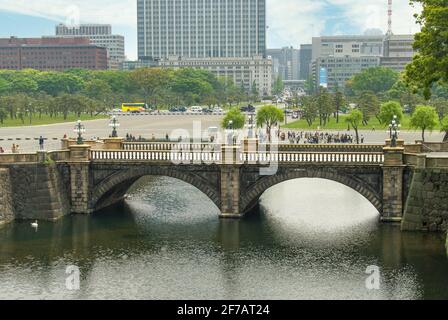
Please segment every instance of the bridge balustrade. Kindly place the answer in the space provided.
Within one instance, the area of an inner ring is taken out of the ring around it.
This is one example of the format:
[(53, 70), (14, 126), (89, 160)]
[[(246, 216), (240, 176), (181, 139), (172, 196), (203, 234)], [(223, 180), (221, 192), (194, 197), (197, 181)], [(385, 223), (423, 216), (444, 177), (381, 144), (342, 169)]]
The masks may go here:
[(272, 153), (265, 153), (250, 152), (240, 154), (240, 160), (244, 163), (272, 162), (285, 163), (337, 163), (360, 164), (382, 164), (384, 161), (384, 157), (383, 153), (330, 153), (320, 152), (318, 153), (302, 152), (284, 153), (286, 152)]
[[(241, 163), (268, 163), (272, 162), (283, 163), (335, 163), (358, 164), (382, 164), (384, 161), (384, 153), (346, 153), (324, 152), (243, 152), (236, 158)], [(169, 151), (147, 150), (133, 151), (125, 151), (117, 150), (113, 151), (101, 150), (92, 150), (90, 154), (91, 160), (106, 161), (143, 161), (166, 162), (178, 162), (183, 163), (187, 162), (196, 163), (219, 163), (223, 160), (221, 152), (184, 152), (175, 150)]]

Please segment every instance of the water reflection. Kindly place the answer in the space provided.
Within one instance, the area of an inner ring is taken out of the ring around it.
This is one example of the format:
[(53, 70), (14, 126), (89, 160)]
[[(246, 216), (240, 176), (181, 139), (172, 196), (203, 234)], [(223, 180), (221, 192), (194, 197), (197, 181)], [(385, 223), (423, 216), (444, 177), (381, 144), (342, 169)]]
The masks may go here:
[[(0, 229), (0, 298), (65, 299), (317, 299), (398, 299), (447, 298), (448, 265), (441, 235), (401, 233), (397, 227), (379, 225), (377, 212), (367, 200), (350, 189), (333, 182), (305, 179), (284, 183), (270, 189), (262, 196), (260, 211), (241, 221), (217, 219), (219, 212), (213, 203), (199, 191), (177, 180), (162, 177), (141, 179), (130, 192), (130, 201), (90, 216), (71, 216), (54, 223), (41, 223), (37, 233), (26, 223), (15, 223)], [(82, 275), (80, 292), (68, 292), (65, 287), (65, 268), (69, 265), (79, 265)], [(369, 291), (365, 289), (366, 269), (370, 264), (381, 267), (382, 279), (381, 291)]]

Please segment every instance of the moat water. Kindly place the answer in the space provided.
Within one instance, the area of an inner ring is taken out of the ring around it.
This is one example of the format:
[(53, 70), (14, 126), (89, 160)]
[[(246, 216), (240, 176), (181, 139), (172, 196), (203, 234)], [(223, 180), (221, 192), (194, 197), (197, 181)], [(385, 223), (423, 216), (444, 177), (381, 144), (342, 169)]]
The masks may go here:
[[(40, 222), (37, 231), (27, 222), (18, 222), (0, 228), (0, 299), (448, 299), (448, 262), (442, 234), (401, 233), (397, 226), (379, 224), (377, 211), (368, 201), (349, 188), (330, 181), (303, 179), (283, 183), (268, 190), (262, 197), (260, 211), (240, 221), (221, 221), (217, 218), (218, 210), (210, 200), (198, 190), (180, 181), (163, 177), (148, 177), (139, 181), (130, 192), (130, 198), (123, 204), (89, 216), (69, 216), (55, 223)], [(66, 290), (66, 267), (72, 265), (79, 267), (81, 280), (79, 291)], [(380, 290), (367, 290), (366, 283), (368, 266), (378, 266), (380, 271)]]

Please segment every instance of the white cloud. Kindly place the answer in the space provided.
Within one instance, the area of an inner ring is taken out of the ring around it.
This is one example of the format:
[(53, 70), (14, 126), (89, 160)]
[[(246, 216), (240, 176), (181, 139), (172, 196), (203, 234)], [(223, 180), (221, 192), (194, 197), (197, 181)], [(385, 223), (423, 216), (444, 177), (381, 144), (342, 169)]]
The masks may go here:
[[(322, 35), (325, 30), (337, 34), (344, 33), (347, 21), (360, 33), (367, 29), (374, 28), (379, 28), (385, 32), (387, 28), (387, 0), (267, 0), (268, 23), (269, 27), (268, 46), (282, 46), (291, 45), (296, 47), (303, 43), (310, 43), (312, 36)], [(136, 0), (41, 0), (37, 1), (21, 0), (0, 0), (0, 10), (47, 18), (58, 22), (77, 21), (76, 11), (79, 10), (79, 21), (86, 23), (108, 23), (136, 33)], [(398, 34), (418, 31), (413, 14), (416, 10), (409, 6), (408, 0), (394, 0), (393, 30)], [(137, 48), (127, 48), (130, 57), (135, 58)], [(132, 46), (135, 46), (135, 34), (125, 35), (132, 39)], [(327, 19), (332, 19), (333, 26), (327, 26)]]

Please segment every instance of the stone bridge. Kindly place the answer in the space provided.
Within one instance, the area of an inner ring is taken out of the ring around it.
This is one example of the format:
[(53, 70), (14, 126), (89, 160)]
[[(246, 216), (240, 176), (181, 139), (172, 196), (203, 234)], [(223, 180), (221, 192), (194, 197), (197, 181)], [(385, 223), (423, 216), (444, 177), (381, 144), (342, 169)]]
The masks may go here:
[[(442, 230), (448, 226), (448, 206), (445, 200), (448, 195), (448, 158), (431, 156), (428, 150), (448, 151), (447, 144), (425, 144), (405, 145), (401, 142), (395, 147), (391, 147), (389, 142), (383, 145), (264, 145), (255, 140), (246, 140), (239, 146), (227, 146), (197, 143), (171, 143), (167, 142), (127, 143), (117, 137), (97, 142), (87, 142), (83, 145), (78, 145), (73, 141), (64, 139), (61, 151), (0, 155), (0, 223), (17, 219), (56, 219), (69, 213), (89, 214), (112, 205), (123, 200), (129, 188), (142, 177), (147, 175), (172, 177), (184, 181), (200, 190), (220, 209), (222, 218), (241, 218), (258, 204), (259, 197), (269, 188), (285, 181), (302, 178), (319, 178), (335, 181), (351, 188), (365, 197), (380, 213), (382, 222), (402, 222), (403, 229), (421, 229)], [(436, 205), (429, 205), (434, 200), (441, 202)]]

